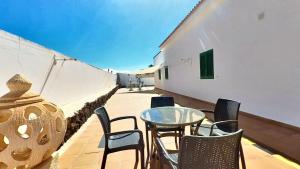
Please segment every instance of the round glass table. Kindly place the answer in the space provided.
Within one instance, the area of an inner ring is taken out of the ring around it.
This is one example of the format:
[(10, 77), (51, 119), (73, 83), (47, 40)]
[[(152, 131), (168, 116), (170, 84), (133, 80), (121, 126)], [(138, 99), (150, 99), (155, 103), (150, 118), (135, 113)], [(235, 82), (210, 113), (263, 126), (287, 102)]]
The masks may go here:
[[(158, 136), (157, 129), (156, 131), (157, 126), (160, 127), (179, 127), (183, 128), (190, 125), (196, 124), (200, 124), (200, 122), (202, 122), (205, 117), (205, 115), (202, 111), (191, 108), (183, 107), (158, 107), (156, 108), (152, 108), (144, 111), (140, 114), (140, 118), (151, 128), (151, 134), (152, 140), (151, 145), (151, 149), (150, 153), (148, 153), (146, 161), (146, 166), (148, 166), (149, 158), (154, 155), (156, 150), (156, 146), (153, 142)], [(147, 143), (148, 145), (148, 140)]]
[(173, 127), (182, 127), (190, 125), (199, 123), (200, 122), (205, 118), (205, 114), (202, 111), (191, 108), (183, 107), (156, 107), (158, 108), (153, 108), (146, 110), (140, 114), (140, 118), (144, 121), (149, 124), (154, 125)]

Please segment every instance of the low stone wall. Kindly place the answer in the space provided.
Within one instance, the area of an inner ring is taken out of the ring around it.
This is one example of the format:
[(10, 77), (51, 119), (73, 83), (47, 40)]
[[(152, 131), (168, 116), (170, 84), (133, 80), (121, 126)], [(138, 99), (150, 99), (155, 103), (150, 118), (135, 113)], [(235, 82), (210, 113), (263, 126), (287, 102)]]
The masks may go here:
[(108, 93), (107, 94), (102, 96), (95, 100), (96, 101), (86, 103), (84, 107), (79, 110), (75, 113), (74, 112), (74, 116), (70, 117), (67, 118), (67, 129), (64, 140), (65, 142), (81, 127), (94, 112), (95, 109), (104, 105), (109, 98), (120, 88), (117, 86)]

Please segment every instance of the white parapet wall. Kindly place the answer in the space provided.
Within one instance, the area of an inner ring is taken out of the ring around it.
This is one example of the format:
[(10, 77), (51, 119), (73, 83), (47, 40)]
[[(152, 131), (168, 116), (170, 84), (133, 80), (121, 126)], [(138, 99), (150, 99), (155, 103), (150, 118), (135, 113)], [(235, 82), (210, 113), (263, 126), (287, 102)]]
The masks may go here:
[(42, 95), (46, 99), (56, 104), (64, 109), (67, 116), (71, 116), (73, 112), (79, 109), (88, 101), (92, 101), (98, 97), (106, 93), (116, 86), (116, 75), (106, 71), (96, 68), (84, 63), (66, 56), (58, 52), (48, 49), (37, 44), (8, 33), (4, 31), (0, 31), (0, 94), (5, 94), (8, 90), (6, 86), (6, 81), (15, 74), (22, 74), (33, 83), (32, 90), (37, 93)]
[(136, 76), (132, 74), (122, 73), (118, 73), (119, 81), (120, 85), (123, 87), (129, 87), (130, 83), (130, 80), (132, 84), (137, 84), (137, 80)]
[[(164, 71), (162, 68), (162, 77), (159, 81), (157, 71), (155, 77), (156, 87), (173, 92), (199, 99), (209, 101), (214, 103), (220, 97), (236, 100), (241, 102), (241, 110), (259, 116), (300, 127), (300, 115), (299, 111), (300, 97), (300, 58), (299, 54), (300, 24), (300, 1), (294, 0), (275, 0), (271, 1), (265, 0), (253, 0), (249, 1), (233, 0), (205, 0), (200, 5), (171, 36), (170, 38), (161, 45), (161, 53), (155, 57), (154, 62), (157, 65), (168, 66), (169, 78), (167, 81), (164, 77)], [(200, 79), (200, 73), (199, 54), (212, 48), (214, 52), (214, 79)]]
[[(137, 85), (138, 84), (138, 80), (136, 76), (137, 75), (132, 74), (122, 73), (118, 73), (119, 78), (119, 82), (121, 86), (128, 87), (129, 87), (129, 82), (131, 79), (131, 83), (134, 85)], [(155, 84), (153, 75), (152, 77), (141, 77), (141, 81), (142, 81), (144, 86), (154, 86)]]
[(142, 81), (144, 86), (154, 86), (155, 85), (154, 78), (155, 77), (142, 77), (141, 80)]

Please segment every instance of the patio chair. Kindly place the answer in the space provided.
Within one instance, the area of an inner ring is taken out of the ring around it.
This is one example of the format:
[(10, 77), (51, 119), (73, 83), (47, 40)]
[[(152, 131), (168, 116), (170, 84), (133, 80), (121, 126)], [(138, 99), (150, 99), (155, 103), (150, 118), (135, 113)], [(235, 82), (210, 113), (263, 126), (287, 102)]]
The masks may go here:
[[(151, 108), (162, 107), (170, 106), (174, 106), (175, 105), (173, 97), (164, 96), (162, 97), (152, 97), (151, 100)], [(179, 136), (183, 133), (183, 129), (178, 127), (170, 127), (160, 126), (156, 126), (157, 131), (160, 132), (175, 132), (173, 136), (175, 136), (175, 140), (176, 148), (178, 145), (178, 140), (177, 136), (179, 135)], [(150, 126), (149, 124), (145, 124), (146, 128), (146, 137), (147, 155), (147, 159), (148, 159), (150, 155), (149, 144), (149, 136)], [(153, 148), (153, 141), (151, 138), (151, 151)]]
[[(102, 163), (101, 168), (101, 169), (105, 169), (106, 160), (109, 153), (112, 153), (125, 150), (134, 149), (136, 150), (136, 165), (138, 162), (138, 151), (140, 151), (141, 159), (141, 169), (145, 169), (144, 162), (144, 144), (142, 131), (138, 130), (136, 117), (134, 116), (125, 116), (112, 119), (110, 119), (106, 110), (104, 107), (99, 107), (101, 108), (98, 108), (94, 111), (96, 115), (97, 115), (101, 123), (104, 133), (105, 142), (105, 146)], [(125, 119), (133, 119), (134, 123), (134, 128), (133, 130), (129, 130), (116, 132), (111, 132), (111, 123), (117, 121), (122, 120)]]
[[(221, 131), (228, 132), (233, 132), (237, 131), (238, 125), (237, 127), (238, 122), (234, 122), (238, 120), (238, 115), (239, 111), (240, 103), (232, 100), (223, 99), (219, 98), (217, 102), (214, 111), (210, 110), (200, 110), (206, 113), (213, 113), (214, 117), (214, 122), (221, 122), (223, 123), (214, 124), (216, 125), (214, 126), (221, 130), (215, 130), (215, 132)], [(195, 125), (191, 127), (191, 134), (194, 134), (208, 136), (210, 133), (212, 124), (203, 124), (199, 125), (198, 133), (195, 133), (196, 127)], [(232, 119), (232, 123), (228, 122), (223, 122), (221, 121), (227, 121)]]
[[(214, 111), (208, 110), (200, 110), (207, 113), (213, 113), (214, 115), (214, 123), (210, 124), (199, 124), (196, 126), (191, 126), (191, 134), (200, 135), (200, 136), (225, 135), (229, 134), (238, 130), (238, 117), (240, 105), (240, 103), (232, 100), (223, 99), (219, 98), (217, 102)], [(240, 146), (240, 152), (242, 164), (243, 168), (246, 169), (246, 166), (243, 151), (242, 146)]]
[(165, 148), (163, 144), (159, 138), (156, 139), (156, 142), (159, 154), (160, 160), (160, 168), (162, 169), (165, 163), (169, 168), (176, 169), (239, 169), (239, 151), (242, 134), (243, 130), (239, 130), (239, 131), (222, 136), (183, 136), (178, 153), (174, 153), (170, 154)]
[[(151, 100), (151, 108), (162, 107), (171, 106), (175, 106), (174, 99), (173, 97), (166, 96), (163, 96), (159, 97), (152, 97)], [(160, 126), (156, 126), (157, 131), (160, 132), (173, 132), (177, 133), (178, 131), (178, 136), (181, 131), (182, 133), (182, 129), (178, 127), (170, 127)], [(146, 136), (147, 152), (149, 155), (149, 137), (150, 125), (148, 124), (146, 124)], [(176, 146), (178, 146), (177, 135), (176, 133), (175, 138), (175, 142)]]

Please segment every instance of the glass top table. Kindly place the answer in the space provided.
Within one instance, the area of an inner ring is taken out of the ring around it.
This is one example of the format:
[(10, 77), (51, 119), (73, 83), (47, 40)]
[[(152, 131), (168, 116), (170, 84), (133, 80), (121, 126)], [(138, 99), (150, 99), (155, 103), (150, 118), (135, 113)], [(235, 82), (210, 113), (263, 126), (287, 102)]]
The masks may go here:
[(175, 127), (186, 126), (193, 124), (196, 124), (200, 122), (205, 118), (205, 114), (202, 111), (191, 108), (183, 107), (156, 107), (158, 108), (153, 108), (146, 110), (140, 114), (140, 118), (147, 123), (154, 125), (165, 126)]

